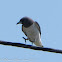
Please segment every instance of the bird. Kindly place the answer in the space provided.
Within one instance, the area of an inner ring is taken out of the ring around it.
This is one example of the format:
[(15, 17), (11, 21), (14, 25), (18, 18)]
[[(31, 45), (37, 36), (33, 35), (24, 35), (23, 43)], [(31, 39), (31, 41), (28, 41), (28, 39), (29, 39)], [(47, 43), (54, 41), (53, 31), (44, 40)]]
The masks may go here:
[(27, 40), (28, 40), (33, 43), (37, 46), (39, 47), (43, 47), (42, 43), (41, 42), (41, 29), (39, 24), (37, 24), (39, 23), (35, 21), (28, 17), (25, 17), (21, 18), (19, 22), (16, 24), (22, 24), (22, 29), (23, 33), (27, 36), (27, 39), (26, 38), (22, 37), (25, 39), (25, 43), (26, 41)]

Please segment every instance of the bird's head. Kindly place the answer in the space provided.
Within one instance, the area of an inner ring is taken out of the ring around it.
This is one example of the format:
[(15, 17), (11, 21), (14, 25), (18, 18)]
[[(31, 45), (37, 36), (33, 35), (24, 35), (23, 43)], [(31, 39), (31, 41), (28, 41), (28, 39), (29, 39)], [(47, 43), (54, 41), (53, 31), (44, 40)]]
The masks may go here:
[(25, 27), (28, 27), (32, 25), (34, 21), (28, 17), (24, 17), (21, 19), (20, 20), (17, 24), (21, 24)]

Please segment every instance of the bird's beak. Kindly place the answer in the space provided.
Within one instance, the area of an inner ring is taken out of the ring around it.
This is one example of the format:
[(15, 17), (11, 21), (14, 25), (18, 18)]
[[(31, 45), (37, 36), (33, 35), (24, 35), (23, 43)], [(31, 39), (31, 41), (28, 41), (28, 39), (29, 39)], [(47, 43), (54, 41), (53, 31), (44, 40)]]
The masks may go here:
[(16, 25), (18, 24), (22, 24), (22, 22), (20, 20)]

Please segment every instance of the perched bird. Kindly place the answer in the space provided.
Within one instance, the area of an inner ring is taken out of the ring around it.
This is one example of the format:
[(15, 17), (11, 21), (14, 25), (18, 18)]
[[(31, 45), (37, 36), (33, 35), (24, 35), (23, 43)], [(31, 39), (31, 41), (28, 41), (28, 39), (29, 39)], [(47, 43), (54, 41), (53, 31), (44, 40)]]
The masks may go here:
[[(27, 37), (29, 41), (33, 43), (37, 46), (43, 47), (43, 46), (41, 42), (41, 30), (39, 25), (35, 20), (34, 22), (31, 18), (27, 17), (24, 17), (21, 19), (20, 20), (17, 24), (22, 24), (22, 30)], [(23, 38), (25, 39), (24, 36)]]

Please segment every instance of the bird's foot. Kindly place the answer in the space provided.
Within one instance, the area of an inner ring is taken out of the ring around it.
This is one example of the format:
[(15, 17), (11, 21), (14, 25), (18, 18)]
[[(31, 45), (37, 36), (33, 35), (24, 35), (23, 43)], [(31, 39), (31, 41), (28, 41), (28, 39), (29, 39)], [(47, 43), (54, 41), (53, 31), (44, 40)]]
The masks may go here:
[(21, 37), (25, 40), (25, 44), (26, 44), (26, 40), (28, 40), (28, 38), (26, 39), (25, 37)]

